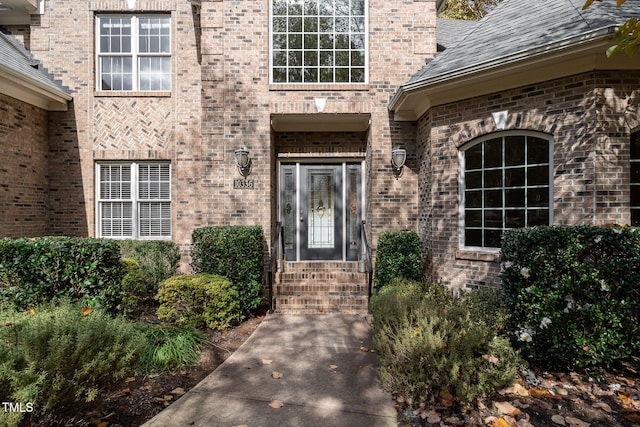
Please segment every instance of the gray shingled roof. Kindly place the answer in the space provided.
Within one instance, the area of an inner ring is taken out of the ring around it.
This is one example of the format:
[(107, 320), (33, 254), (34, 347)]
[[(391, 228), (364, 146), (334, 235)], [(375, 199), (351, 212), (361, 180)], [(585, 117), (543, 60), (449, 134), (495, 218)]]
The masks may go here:
[(438, 47), (438, 52), (452, 47), (458, 44), (471, 30), (475, 29), (478, 24), (478, 21), (443, 18), (437, 18), (436, 23), (436, 39)]
[(412, 86), (432, 80), (441, 80), (462, 70), (483, 64), (499, 65), (502, 58), (567, 40), (621, 24), (628, 18), (640, 15), (640, 1), (628, 1), (617, 10), (613, 0), (596, 2), (586, 11), (581, 10), (585, 0), (504, 0), (498, 7), (484, 18), (479, 23), (461, 42), (439, 54), (410, 79), (406, 84)]
[(65, 93), (70, 93), (54, 82), (51, 78), (38, 68), (39, 63), (33, 59), (30, 53), (12, 36), (0, 32), (0, 64), (6, 68), (12, 71), (26, 79), (55, 93)]

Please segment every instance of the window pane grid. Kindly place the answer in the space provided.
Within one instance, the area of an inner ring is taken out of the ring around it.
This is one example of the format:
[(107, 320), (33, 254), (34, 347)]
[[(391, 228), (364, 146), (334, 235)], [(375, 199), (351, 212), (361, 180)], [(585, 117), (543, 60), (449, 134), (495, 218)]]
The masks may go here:
[[(492, 247), (500, 247), (500, 235), (505, 229), (548, 224), (550, 192), (549, 187), (549, 158), (548, 141), (539, 138), (527, 137), (519, 141), (510, 140), (510, 136), (485, 141), (467, 149), (465, 153), (464, 188), (464, 236), (465, 246)], [(524, 154), (519, 157), (517, 151), (521, 148)], [(522, 142), (520, 148), (515, 144)], [(546, 156), (546, 162), (541, 160)]]
[(120, 238), (125, 237), (131, 237), (154, 238), (171, 236), (171, 172), (169, 163), (160, 163), (146, 162), (140, 163), (132, 162), (130, 163), (109, 163), (99, 164), (97, 176), (98, 184), (98, 214), (99, 236)]
[(171, 91), (171, 22), (170, 17), (154, 17), (129, 15), (116, 17), (98, 16), (97, 68), (99, 80), (98, 84), (99, 90), (136, 91)]
[(272, 54), (272, 79), (274, 83), (364, 83), (366, 79), (365, 71), (366, 57), (366, 37), (364, 0), (320, 0), (272, 0), (272, 32), (271, 36)]

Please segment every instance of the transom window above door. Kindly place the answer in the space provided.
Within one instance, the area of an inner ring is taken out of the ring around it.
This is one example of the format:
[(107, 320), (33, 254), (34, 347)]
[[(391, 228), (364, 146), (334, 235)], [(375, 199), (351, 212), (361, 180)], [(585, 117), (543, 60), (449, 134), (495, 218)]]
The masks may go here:
[(271, 0), (271, 19), (270, 38), (271, 52), (271, 82), (278, 83), (367, 83), (367, 37), (366, 0)]

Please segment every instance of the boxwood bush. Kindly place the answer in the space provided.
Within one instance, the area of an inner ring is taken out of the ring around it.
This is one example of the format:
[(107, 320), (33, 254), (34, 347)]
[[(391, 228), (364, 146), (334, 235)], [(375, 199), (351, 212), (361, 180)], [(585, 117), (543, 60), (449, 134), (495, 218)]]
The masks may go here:
[(243, 319), (237, 291), (232, 287), (231, 283), (227, 278), (217, 275), (200, 273), (193, 275), (181, 275), (172, 277), (161, 283), (157, 297), (160, 304), (157, 313), (159, 319), (169, 321), (179, 326), (200, 328), (207, 327), (212, 329), (223, 330)]
[(230, 279), (234, 288), (238, 293), (242, 310), (246, 315), (260, 304), (261, 300), (260, 292), (263, 282), (265, 263), (265, 240), (262, 228), (258, 226), (221, 226), (219, 227), (206, 227), (197, 229), (193, 231), (192, 266), (194, 273), (205, 273), (221, 275)]
[(42, 237), (40, 238), (0, 239), (0, 292), (5, 300), (22, 309), (29, 308), (37, 304), (63, 298), (79, 299), (90, 305), (100, 305), (114, 311), (122, 300), (121, 281), (124, 275), (118, 243), (114, 240), (86, 238), (60, 237)]
[(382, 231), (378, 239), (377, 251), (375, 269), (375, 282), (377, 287), (382, 287), (388, 285), (395, 278), (404, 278), (412, 280), (421, 280), (423, 270), (421, 242), (417, 233), (413, 231)]
[(640, 305), (640, 233), (637, 228), (614, 226), (577, 226), (573, 227), (540, 227), (512, 230), (505, 233), (502, 244), (502, 281), (511, 315), (510, 327), (514, 339), (521, 347), (528, 359), (549, 369), (610, 367), (620, 364), (639, 366), (640, 354), (640, 328), (638, 312)]

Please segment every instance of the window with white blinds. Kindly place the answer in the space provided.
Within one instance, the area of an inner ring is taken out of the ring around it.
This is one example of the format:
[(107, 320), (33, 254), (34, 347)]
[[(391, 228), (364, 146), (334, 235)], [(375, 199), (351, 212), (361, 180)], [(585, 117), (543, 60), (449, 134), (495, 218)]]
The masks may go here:
[(97, 233), (99, 237), (124, 238), (166, 238), (171, 236), (171, 177), (170, 162), (120, 162), (118, 163), (98, 163), (97, 168), (97, 179), (98, 185), (97, 194), (98, 206)]

